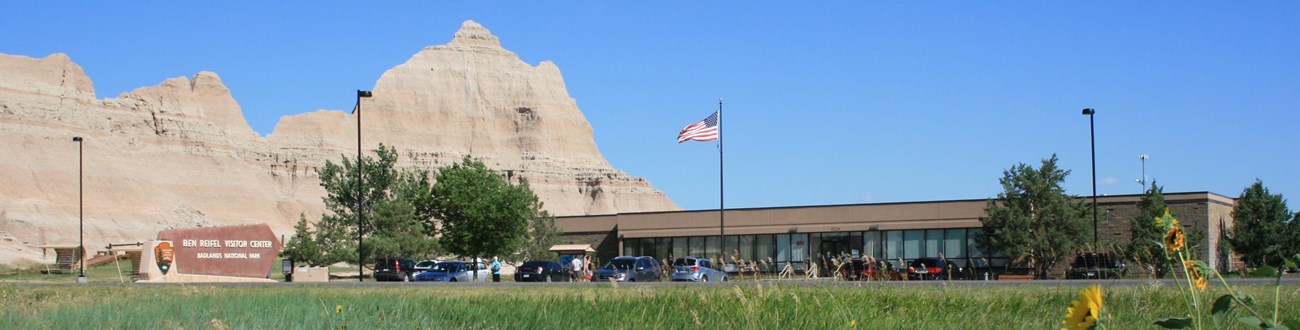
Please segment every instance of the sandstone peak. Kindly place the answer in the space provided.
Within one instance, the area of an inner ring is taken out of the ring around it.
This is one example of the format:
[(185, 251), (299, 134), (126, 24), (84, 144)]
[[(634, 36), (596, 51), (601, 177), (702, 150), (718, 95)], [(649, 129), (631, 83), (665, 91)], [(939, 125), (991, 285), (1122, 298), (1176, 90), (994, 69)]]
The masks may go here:
[[(358, 145), (369, 151), (382, 144), (395, 147), (406, 155), (397, 166), (430, 170), (460, 160), (465, 154), (480, 160), (514, 182), (526, 178), (551, 215), (581, 215), (673, 210), (679, 209), (650, 183), (613, 168), (597, 149), (592, 128), (567, 91), (559, 67), (546, 60), (533, 67), (502, 47), (498, 39), (476, 22), (466, 21), (449, 44), (424, 48), (405, 62), (386, 71), (375, 84), (372, 97), (364, 100), (364, 122), (358, 113), (325, 110), (282, 117), (274, 132), (263, 139), (250, 129), (238, 103), (216, 73), (203, 71), (189, 77), (175, 77), (104, 100), (96, 100), (90, 78), (67, 55), (54, 54), (42, 59), (0, 54), (0, 142), (0, 174), (0, 188), (0, 265), (20, 258), (41, 259), (40, 245), (77, 242), (81, 215), (79, 149), (69, 137), (85, 136), (85, 242), (88, 247), (150, 239), (160, 230), (267, 223), (279, 234), (288, 234), (301, 214), (312, 221), (325, 212), (318, 173), (326, 161), (355, 157)], [(358, 129), (366, 135), (358, 141)]]
[(471, 20), (466, 20), (455, 34), (454, 38), (449, 45), (455, 45), (471, 47), (482, 47), (502, 49), (498, 38), (490, 33), (490, 31), (478, 23)]

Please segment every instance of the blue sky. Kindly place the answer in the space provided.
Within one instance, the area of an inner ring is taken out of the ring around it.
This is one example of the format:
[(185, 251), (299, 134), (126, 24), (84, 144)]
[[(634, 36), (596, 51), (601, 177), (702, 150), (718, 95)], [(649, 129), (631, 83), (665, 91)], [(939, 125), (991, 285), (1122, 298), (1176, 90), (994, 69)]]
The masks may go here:
[(1002, 171), (1020, 162), (1034, 164), (1056, 153), (1063, 168), (1073, 171), (1064, 184), (1068, 194), (1091, 195), (1088, 119), (1079, 110), (1095, 107), (1098, 194), (1140, 194), (1141, 154), (1150, 154), (1145, 171), (1169, 192), (1208, 191), (1235, 198), (1257, 178), (1292, 201), (1300, 197), (1300, 140), (1295, 132), (1300, 102), (1300, 2), (929, 2), (924, 4), (857, 1), (811, 5), (787, 2), (491, 2), (483, 5), (454, 2), (155, 2), (135, 3), (30, 1), (6, 4), (7, 17), (0, 24), (0, 53), (38, 57), (65, 52), (89, 74), (101, 98), (205, 70), (218, 73), (236, 97), (254, 130), (267, 135), (282, 116), (324, 109), (351, 109), (356, 89), (371, 89), (383, 71), (401, 63), (425, 46), (447, 43), (464, 19), (479, 21), (527, 63), (551, 60), (561, 68), (569, 91), (592, 125), (598, 145), (612, 166), (649, 181), (685, 210), (718, 207), (718, 155), (716, 143), (674, 143), (679, 128), (710, 115), (723, 97), (727, 208), (988, 198), (997, 194)]

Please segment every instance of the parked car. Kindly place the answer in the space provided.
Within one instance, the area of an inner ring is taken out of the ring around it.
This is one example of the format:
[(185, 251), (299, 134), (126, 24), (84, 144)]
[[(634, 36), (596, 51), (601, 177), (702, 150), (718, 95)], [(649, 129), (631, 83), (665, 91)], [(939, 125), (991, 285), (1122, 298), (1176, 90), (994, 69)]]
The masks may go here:
[(438, 262), (438, 260), (423, 260), (416, 263), (414, 267), (417, 273), (421, 272), (426, 271), (434, 264)]
[(372, 277), (378, 281), (402, 281), (407, 282), (412, 281), (416, 272), (415, 268), (415, 264), (412, 260), (400, 258), (382, 258), (377, 260)]
[(917, 258), (910, 263), (907, 272), (907, 276), (908, 280), (930, 280), (943, 279), (947, 278), (945, 269), (946, 264), (943, 259), (933, 258)]
[(473, 281), (476, 275), (479, 281), (486, 281), (490, 280), (490, 271), (485, 268), (482, 262), (475, 263), (464, 261), (442, 261), (436, 263), (428, 270), (420, 273), (415, 276), (415, 281), (454, 282), (460, 282)]
[(602, 267), (594, 272), (592, 280), (607, 281), (611, 280), (618, 281), (637, 282), (658, 281), (660, 276), (659, 267), (659, 263), (655, 258), (647, 256), (636, 257), (630, 256), (619, 256), (611, 260)]
[(565, 267), (554, 261), (542, 260), (536, 260), (523, 263), (516, 271), (514, 276), (515, 282), (555, 282), (568, 280), (570, 276)]
[(881, 269), (881, 264), (884, 261), (875, 261), (860, 259), (853, 259), (841, 269), (842, 275), (845, 279), (853, 281), (874, 280), (888, 280), (890, 275)]
[(1115, 279), (1121, 277), (1125, 264), (1115, 256), (1105, 253), (1092, 253), (1081, 253), (1076, 256), (1066, 276), (1067, 279)]
[(709, 282), (710, 280), (719, 281), (727, 281), (726, 273), (717, 269), (710, 259), (706, 258), (685, 257), (675, 259), (672, 264), (673, 270), (670, 274), (671, 281), (686, 281)]

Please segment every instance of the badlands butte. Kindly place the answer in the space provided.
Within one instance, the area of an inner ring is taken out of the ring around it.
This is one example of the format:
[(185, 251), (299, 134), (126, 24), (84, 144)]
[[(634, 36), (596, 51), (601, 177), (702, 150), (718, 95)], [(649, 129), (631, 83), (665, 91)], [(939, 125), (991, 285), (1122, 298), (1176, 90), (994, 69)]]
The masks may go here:
[[(98, 99), (91, 80), (66, 54), (53, 54), (41, 59), (0, 54), (0, 149), (0, 263), (9, 265), (51, 260), (38, 247), (47, 244), (76, 244), (78, 237), (78, 147), (72, 136), (84, 136), (85, 245), (92, 253), (111, 243), (131, 243), (153, 238), (159, 230), (259, 223), (269, 223), (278, 234), (290, 233), (300, 214), (315, 222), (324, 210), (317, 173), (327, 161), (356, 156), (356, 116), (349, 111), (325, 110), (282, 117), (272, 133), (262, 138), (250, 128), (239, 105), (215, 72), (165, 79), (160, 85), (140, 88), (114, 98)], [(679, 209), (646, 181), (613, 168), (597, 149), (591, 127), (567, 91), (559, 68), (550, 61), (531, 66), (501, 46), (497, 37), (475, 22), (466, 21), (448, 44), (425, 47), (404, 63), (385, 71), (372, 88), (374, 97), (363, 100), (363, 147), (369, 155), (380, 143), (395, 146), (402, 155), (399, 166), (434, 170), (470, 154), (514, 180), (526, 177), (548, 211), (561, 216)]]

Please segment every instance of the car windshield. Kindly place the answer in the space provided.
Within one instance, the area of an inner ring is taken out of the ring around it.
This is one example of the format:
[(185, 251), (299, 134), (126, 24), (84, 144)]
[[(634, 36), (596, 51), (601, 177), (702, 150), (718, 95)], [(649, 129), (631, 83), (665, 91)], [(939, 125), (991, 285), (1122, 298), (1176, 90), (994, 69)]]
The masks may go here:
[(434, 265), (429, 269), (432, 271), (442, 272), (446, 272), (457, 271), (460, 267), (460, 263), (439, 263)]
[(674, 260), (673, 266), (695, 266), (697, 263), (696, 259), (681, 258)]
[(601, 268), (605, 269), (628, 270), (633, 268), (635, 264), (635, 259), (614, 259)]

